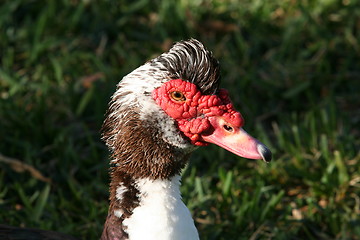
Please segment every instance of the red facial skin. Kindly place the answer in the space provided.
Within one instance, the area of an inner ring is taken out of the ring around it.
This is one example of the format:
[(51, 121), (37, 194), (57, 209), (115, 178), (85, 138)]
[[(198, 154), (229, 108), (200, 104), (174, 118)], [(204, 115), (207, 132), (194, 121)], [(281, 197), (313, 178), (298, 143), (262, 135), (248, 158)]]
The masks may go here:
[(217, 95), (203, 95), (194, 84), (180, 79), (175, 79), (167, 82), (152, 92), (152, 97), (161, 108), (171, 117), (176, 121), (179, 129), (185, 136), (189, 138), (192, 144), (199, 146), (205, 146), (211, 143), (217, 144), (221, 147), (230, 151), (239, 156), (252, 159), (262, 159), (267, 162), (271, 161), (271, 152), (266, 146), (245, 132), (242, 128), (244, 121), (240, 113), (235, 110), (225, 89), (220, 89)]
[[(167, 82), (153, 91), (152, 95), (157, 104), (171, 117), (175, 119), (181, 132), (190, 139), (191, 143), (198, 146), (205, 146), (210, 143), (203, 141), (201, 135), (213, 131), (213, 127), (210, 122), (209, 117), (219, 116), (232, 127), (239, 128), (243, 127), (244, 121), (240, 113), (235, 110), (229, 98), (228, 93), (225, 89), (220, 89), (218, 95), (202, 95), (200, 91), (197, 89), (196, 85), (180, 79), (176, 79)], [(174, 92), (181, 92), (185, 99), (176, 100), (170, 95)]]

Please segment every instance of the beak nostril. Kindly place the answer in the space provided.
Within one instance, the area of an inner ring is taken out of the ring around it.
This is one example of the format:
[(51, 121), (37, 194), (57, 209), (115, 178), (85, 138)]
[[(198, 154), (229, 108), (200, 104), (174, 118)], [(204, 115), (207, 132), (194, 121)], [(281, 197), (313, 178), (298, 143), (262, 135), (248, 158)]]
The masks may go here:
[(227, 125), (223, 125), (223, 127), (226, 131), (231, 132), (233, 132), (233, 128), (231, 126)]

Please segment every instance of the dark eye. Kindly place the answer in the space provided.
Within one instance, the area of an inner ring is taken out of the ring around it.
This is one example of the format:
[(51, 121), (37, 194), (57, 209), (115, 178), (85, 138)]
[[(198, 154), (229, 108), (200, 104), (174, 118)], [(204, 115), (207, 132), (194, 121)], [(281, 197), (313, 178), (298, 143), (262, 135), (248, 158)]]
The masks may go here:
[(223, 127), (226, 131), (231, 132), (233, 131), (233, 128), (231, 126), (227, 125), (223, 125)]
[(174, 91), (170, 93), (171, 98), (176, 101), (185, 101), (186, 99), (183, 93), (179, 91)]

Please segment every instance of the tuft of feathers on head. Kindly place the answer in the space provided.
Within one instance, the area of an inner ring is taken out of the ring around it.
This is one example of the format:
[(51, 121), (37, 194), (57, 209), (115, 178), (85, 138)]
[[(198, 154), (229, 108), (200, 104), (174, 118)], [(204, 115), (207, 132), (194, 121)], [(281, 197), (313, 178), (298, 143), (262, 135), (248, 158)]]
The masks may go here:
[(150, 61), (151, 64), (156, 64), (156, 62), (160, 62), (170, 74), (170, 79), (180, 79), (185, 80), (197, 85), (201, 92), (208, 95), (216, 94), (219, 88), (220, 80), (220, 69), (219, 62), (215, 59), (210, 51), (208, 51), (202, 43), (195, 39), (189, 39), (191, 40), (182, 41), (175, 43), (169, 51)]

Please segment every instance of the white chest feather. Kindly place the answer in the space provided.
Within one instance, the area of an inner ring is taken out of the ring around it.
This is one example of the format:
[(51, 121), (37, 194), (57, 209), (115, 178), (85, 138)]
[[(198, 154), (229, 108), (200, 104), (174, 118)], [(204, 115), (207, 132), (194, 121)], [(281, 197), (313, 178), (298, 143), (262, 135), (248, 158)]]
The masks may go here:
[(125, 219), (123, 223), (127, 228), (126, 230), (129, 235), (129, 240), (195, 240), (199, 239), (198, 233), (193, 220), (189, 211), (181, 199), (180, 190), (180, 176), (176, 176), (169, 180), (156, 180), (142, 179), (137, 181), (137, 186), (140, 193), (140, 206), (135, 208), (131, 217)]

